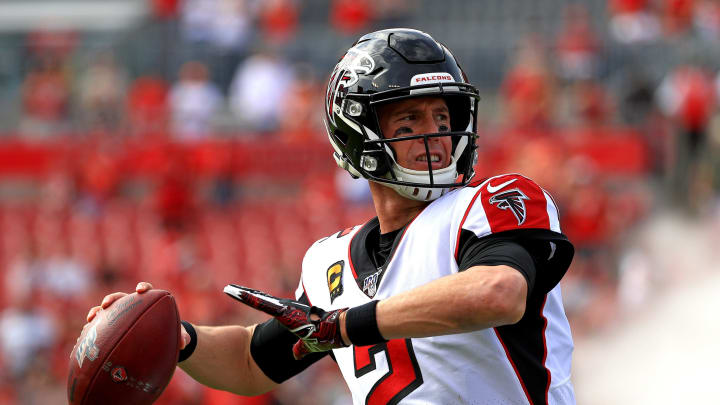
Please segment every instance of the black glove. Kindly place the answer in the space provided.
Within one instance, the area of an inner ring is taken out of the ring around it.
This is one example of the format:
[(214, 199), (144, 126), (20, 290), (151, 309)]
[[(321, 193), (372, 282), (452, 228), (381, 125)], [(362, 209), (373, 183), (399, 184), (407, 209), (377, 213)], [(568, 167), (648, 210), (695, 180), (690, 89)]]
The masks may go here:
[(249, 306), (264, 312), (274, 317), (291, 332), (300, 338), (293, 347), (293, 355), (297, 360), (312, 352), (321, 352), (349, 346), (342, 341), (339, 322), (340, 315), (349, 308), (345, 308), (326, 312), (318, 307), (306, 305), (294, 300), (283, 299), (269, 295), (260, 291), (237, 285), (231, 284), (224, 287), (224, 292), (233, 298)]

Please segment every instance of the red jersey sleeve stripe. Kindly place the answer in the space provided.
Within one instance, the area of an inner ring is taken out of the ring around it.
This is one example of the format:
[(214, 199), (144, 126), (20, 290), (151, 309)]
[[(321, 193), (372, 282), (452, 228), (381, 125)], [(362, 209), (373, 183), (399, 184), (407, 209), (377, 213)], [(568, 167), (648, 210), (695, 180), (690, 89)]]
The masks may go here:
[(548, 399), (550, 386), (552, 380), (552, 376), (551, 372), (547, 366), (547, 360), (548, 348), (547, 343), (546, 332), (548, 324), (548, 320), (544, 313), (545, 306), (547, 302), (547, 294), (546, 294), (540, 309), (540, 314), (543, 321), (542, 335), (543, 345), (543, 354), (542, 363), (547, 373), (547, 382), (545, 390), (545, 403), (549, 405)]
[(454, 256), (457, 263), (458, 260), (458, 254), (460, 242), (460, 237), (463, 226), (477, 198), (480, 196), (482, 189), (479, 189), (475, 194), (471, 200), (463, 216), (459, 225), (456, 237), (455, 243)]

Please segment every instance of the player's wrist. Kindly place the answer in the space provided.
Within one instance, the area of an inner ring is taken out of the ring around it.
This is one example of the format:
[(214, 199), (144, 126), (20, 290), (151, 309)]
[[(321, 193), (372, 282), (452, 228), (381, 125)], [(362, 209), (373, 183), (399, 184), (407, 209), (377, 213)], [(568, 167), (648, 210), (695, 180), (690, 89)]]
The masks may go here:
[(364, 346), (387, 342), (387, 340), (382, 335), (379, 330), (376, 314), (376, 312), (379, 301), (375, 300), (359, 306), (351, 308), (345, 312), (344, 328), (346, 333), (347, 338), (346, 342), (358, 346)]
[(346, 319), (347, 315), (347, 311), (345, 311), (340, 314), (338, 323), (339, 323), (340, 336), (341, 342), (341, 343), (346, 347), (352, 344), (351, 343), (349, 338), (347, 334)]
[(192, 355), (196, 348), (197, 344), (197, 333), (193, 325), (186, 321), (181, 321), (181, 324), (190, 337), (190, 340), (184, 348), (179, 352), (178, 359), (178, 363), (182, 362), (188, 359)]

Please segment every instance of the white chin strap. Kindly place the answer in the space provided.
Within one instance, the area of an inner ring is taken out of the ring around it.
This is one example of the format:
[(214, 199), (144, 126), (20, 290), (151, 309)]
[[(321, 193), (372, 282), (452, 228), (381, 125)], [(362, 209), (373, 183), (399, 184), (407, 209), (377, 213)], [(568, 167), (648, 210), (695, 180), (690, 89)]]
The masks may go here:
[[(448, 188), (434, 188), (381, 183), (395, 190), (402, 196), (413, 200), (424, 201), (432, 201), (438, 198), (447, 192)], [(392, 170), (398, 180), (400, 181), (424, 184), (430, 184), (430, 177), (427, 171), (422, 171), (407, 169), (393, 162)], [(455, 182), (457, 178), (456, 161), (452, 156), (451, 163), (445, 168), (432, 171), (433, 177), (434, 184), (450, 184)]]

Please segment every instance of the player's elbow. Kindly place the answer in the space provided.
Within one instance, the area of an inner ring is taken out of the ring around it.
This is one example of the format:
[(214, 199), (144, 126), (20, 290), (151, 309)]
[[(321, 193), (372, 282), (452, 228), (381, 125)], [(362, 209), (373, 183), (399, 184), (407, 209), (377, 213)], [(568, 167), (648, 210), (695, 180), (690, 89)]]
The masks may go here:
[(497, 278), (489, 285), (484, 302), (488, 310), (494, 319), (494, 323), (499, 326), (517, 323), (524, 316), (526, 304), (527, 286), (526, 282), (523, 276), (516, 272), (507, 272), (509, 273)]

